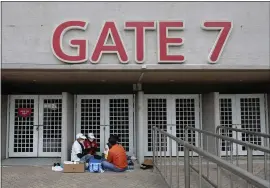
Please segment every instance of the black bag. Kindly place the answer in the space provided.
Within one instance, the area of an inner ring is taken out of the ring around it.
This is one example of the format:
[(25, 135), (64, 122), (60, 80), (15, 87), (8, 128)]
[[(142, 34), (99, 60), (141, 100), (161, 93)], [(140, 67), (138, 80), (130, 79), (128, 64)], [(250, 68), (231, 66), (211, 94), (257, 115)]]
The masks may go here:
[(102, 157), (98, 155), (94, 155), (94, 158), (98, 160), (101, 160), (102, 158)]

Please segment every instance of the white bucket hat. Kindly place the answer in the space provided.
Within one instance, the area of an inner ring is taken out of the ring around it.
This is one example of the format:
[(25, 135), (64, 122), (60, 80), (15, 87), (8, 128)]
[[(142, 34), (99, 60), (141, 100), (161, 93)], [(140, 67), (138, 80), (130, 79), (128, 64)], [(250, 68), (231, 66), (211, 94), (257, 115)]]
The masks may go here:
[(93, 133), (88, 133), (88, 137), (91, 139), (95, 139), (95, 137)]
[(86, 139), (86, 138), (82, 133), (78, 133), (76, 136), (76, 139), (82, 138), (80, 139)]

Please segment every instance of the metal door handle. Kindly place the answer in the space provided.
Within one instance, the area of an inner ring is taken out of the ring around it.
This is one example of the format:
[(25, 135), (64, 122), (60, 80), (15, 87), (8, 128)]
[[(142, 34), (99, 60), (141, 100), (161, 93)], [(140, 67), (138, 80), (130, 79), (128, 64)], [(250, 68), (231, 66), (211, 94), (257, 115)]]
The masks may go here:
[(32, 125), (37, 127), (36, 130), (38, 131), (40, 126), (44, 126), (42, 125)]

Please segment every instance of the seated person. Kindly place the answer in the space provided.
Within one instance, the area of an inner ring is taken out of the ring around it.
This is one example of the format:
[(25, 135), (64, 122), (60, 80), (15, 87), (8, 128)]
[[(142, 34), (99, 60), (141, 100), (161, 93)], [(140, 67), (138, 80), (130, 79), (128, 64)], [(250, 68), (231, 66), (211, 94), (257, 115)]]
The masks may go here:
[(116, 136), (112, 136), (109, 138), (109, 142), (110, 148), (108, 154), (107, 160), (103, 161), (102, 164), (103, 169), (106, 170), (116, 172), (122, 172), (126, 171), (128, 166), (127, 161), (127, 157), (125, 149), (120, 145), (116, 142), (118, 142), (118, 138), (114, 137)]
[(114, 135), (111, 136), (114, 137), (117, 139), (117, 145), (120, 141), (120, 139), (118, 135), (114, 134)]
[(85, 150), (83, 145), (84, 141), (86, 138), (82, 133), (78, 133), (76, 136), (76, 140), (74, 142), (72, 146), (71, 159), (71, 161), (75, 161), (86, 162), (84, 163), (88, 164), (89, 160), (91, 156), (92, 155), (87, 154), (87, 152)]
[(93, 155), (95, 155), (98, 147), (97, 143), (95, 139), (95, 137), (93, 133), (90, 133), (89, 132), (88, 137), (89, 138), (85, 139), (84, 144), (85, 150), (86, 150), (88, 154)]

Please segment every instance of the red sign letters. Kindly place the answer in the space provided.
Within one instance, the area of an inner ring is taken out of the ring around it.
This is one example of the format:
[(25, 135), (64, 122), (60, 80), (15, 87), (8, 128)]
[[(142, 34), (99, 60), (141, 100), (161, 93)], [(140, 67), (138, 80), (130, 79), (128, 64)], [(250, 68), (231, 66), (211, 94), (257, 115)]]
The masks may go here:
[[(161, 21), (157, 22), (153, 21), (127, 21), (124, 25), (126, 30), (130, 30), (134, 31), (135, 39), (135, 63), (145, 63), (145, 51), (146, 47), (145, 42), (145, 34), (147, 30), (153, 30), (157, 29), (157, 41), (158, 63), (183, 63), (186, 57), (182, 54), (169, 54), (169, 46), (180, 46), (184, 44), (184, 40), (181, 38), (177, 38), (169, 37), (168, 34), (170, 30), (184, 30), (184, 21)], [(64, 52), (62, 44), (64, 34), (68, 31), (74, 29), (86, 31), (88, 23), (83, 21), (66, 21), (58, 26), (53, 33), (51, 44), (53, 53), (60, 61), (73, 64), (86, 62), (88, 59), (88, 39), (72, 39), (69, 43), (71, 47), (77, 48), (77, 55), (70, 55)], [(102, 55), (108, 53), (112, 53), (117, 55), (120, 63), (129, 63), (129, 58), (122, 39), (115, 22), (107, 21), (103, 26), (99, 35), (91, 56), (90, 58), (90, 62), (95, 64), (99, 62)], [(205, 30), (218, 30), (220, 31), (216, 41), (212, 48), (208, 58), (208, 62), (213, 64), (218, 62), (219, 59), (233, 27), (232, 22), (226, 21), (204, 21), (201, 27)], [(109, 37), (113, 40), (113, 44), (107, 44)]]
[(32, 111), (32, 109), (30, 108), (18, 108), (18, 116), (25, 118), (30, 116)]

